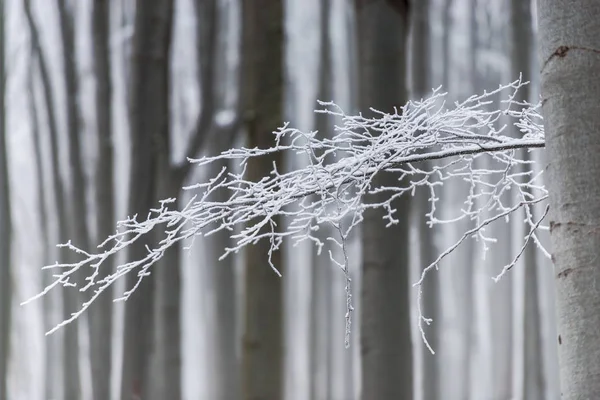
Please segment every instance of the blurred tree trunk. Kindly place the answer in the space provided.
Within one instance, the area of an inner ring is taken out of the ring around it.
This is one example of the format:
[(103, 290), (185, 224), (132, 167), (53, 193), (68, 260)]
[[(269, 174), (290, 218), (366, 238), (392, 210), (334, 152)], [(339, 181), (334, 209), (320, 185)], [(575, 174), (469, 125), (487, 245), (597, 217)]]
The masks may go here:
[[(145, 218), (150, 209), (156, 206), (159, 172), (158, 168), (163, 167), (159, 156), (169, 131), (169, 74), (173, 0), (149, 0), (144, 3), (144, 7), (135, 7), (135, 27), (131, 60), (129, 119), (131, 132), (130, 194), (128, 211), (130, 215), (138, 214), (138, 218)], [(151, 380), (149, 374), (150, 357), (153, 352), (153, 330), (155, 326), (153, 318), (155, 283), (159, 268), (153, 270), (154, 274), (144, 279), (136, 291), (125, 304), (125, 323), (121, 399), (127, 399), (137, 396), (145, 398), (150, 396)], [(142, 259), (146, 254), (146, 243), (139, 241), (130, 246), (129, 258), (133, 260)], [(129, 273), (126, 280), (127, 287), (132, 288), (138, 279), (137, 273)], [(168, 398), (177, 399), (177, 393), (169, 393)], [(168, 338), (179, 343), (179, 336)], [(156, 332), (160, 339), (163, 332)], [(172, 328), (179, 331), (179, 325)], [(161, 311), (167, 309), (160, 307)]]
[(73, 213), (73, 220), (74, 234), (72, 240), (74, 245), (87, 251), (90, 251), (91, 241), (87, 221), (86, 188), (82, 159), (83, 153), (81, 142), (82, 132), (82, 119), (79, 104), (79, 82), (77, 71), (75, 48), (74, 19), (72, 5), (67, 5), (65, 0), (57, 0), (63, 55), (62, 61), (66, 93), (68, 147), (70, 170), (72, 182), (71, 189), (71, 202)]
[(4, 1), (0, 1), (0, 123), (0, 399), (8, 399), (8, 366), (10, 354), (12, 282), (11, 269), (12, 224), (8, 162), (8, 154), (5, 124), (5, 85), (6, 81), (5, 62), (5, 10)]
[[(93, 0), (92, 5), (92, 31), (94, 64), (96, 83), (95, 101), (98, 142), (98, 163), (96, 167), (96, 200), (97, 240), (101, 241), (113, 233), (114, 229), (115, 213), (115, 200), (113, 174), (112, 101), (112, 79), (110, 67), (109, 39), (110, 33), (110, 0)], [(90, 333), (90, 353), (92, 373), (92, 381), (93, 399), (98, 400), (110, 399), (112, 350), (112, 288), (108, 287), (89, 309)], [(111, 258), (107, 259), (100, 278), (112, 273), (114, 266)]]
[[(60, 243), (65, 243), (71, 235), (66, 211), (67, 203), (67, 198), (63, 180), (60, 169), (59, 132), (52, 93), (51, 81), (45, 56), (40, 44), (39, 35), (31, 9), (30, 0), (23, 0), (24, 8), (30, 32), (33, 50), (39, 66), (42, 89), (46, 106), (50, 137), (52, 180), (53, 191), (58, 223), (58, 239)], [(81, 388), (79, 368), (79, 355), (78, 322), (64, 326), (63, 343), (63, 379), (62, 388), (65, 400), (77, 400), (81, 398)], [(63, 290), (63, 317), (68, 317), (77, 303), (78, 292), (74, 290)], [(67, 262), (72, 260), (72, 254), (64, 249), (59, 251), (59, 262)]]
[[(44, 169), (41, 133), (39, 122), (39, 113), (36, 102), (34, 65), (36, 56), (35, 52), (32, 48), (31, 61), (28, 70), (28, 79), (27, 83), (29, 114), (32, 126), (32, 133), (34, 145), (35, 168), (37, 180), (37, 208), (39, 216), (42, 245), (42, 262), (49, 262), (51, 253), (49, 245), (51, 241), (46, 206), (47, 197), (44, 176)], [(55, 383), (59, 380), (58, 376), (59, 362), (58, 357), (59, 335), (54, 335), (46, 338), (45, 343), (45, 361), (44, 374), (45, 381), (44, 398), (52, 399), (58, 397), (53, 390)], [(59, 292), (56, 293), (43, 302), (44, 329), (49, 330), (53, 325), (52, 315), (59, 306)], [(42, 286), (45, 287), (52, 282), (52, 272), (43, 270)]]
[[(439, 333), (441, 328), (440, 281), (440, 274), (435, 271), (429, 274), (423, 285), (423, 312), (426, 317), (431, 318), (433, 322), (425, 331), (427, 339), (436, 354), (431, 354), (426, 347), (420, 344), (423, 360), (421, 378), (421, 385), (424, 399), (437, 400), (440, 396), (441, 373), (440, 368), (441, 362)], [(431, 89), (431, 73), (429, 0), (421, 0), (412, 2), (411, 24), (412, 90), (411, 98), (420, 99), (429, 96)], [(430, 211), (430, 191), (428, 187), (419, 187), (411, 204), (413, 222), (416, 226), (419, 257), (419, 272), (434, 261), (435, 247), (433, 239), (433, 230), (428, 227), (426, 214)], [(449, 36), (448, 32), (445, 37)]]
[(444, 0), (443, 3), (444, 4), (442, 18), (443, 29), (442, 52), (443, 71), (442, 78), (442, 83), (444, 86), (444, 90), (449, 91), (451, 64), (451, 35), (453, 22), (452, 11), (454, 0)]
[[(65, 84), (69, 171), (70, 189), (66, 194), (69, 209), (68, 218), (71, 230), (69, 238), (74, 245), (86, 251), (90, 251), (91, 241), (87, 222), (86, 187), (82, 161), (82, 147), (80, 143), (82, 136), (81, 113), (79, 105), (79, 81), (76, 62), (74, 28), (73, 5), (67, 5), (65, 0), (57, 0), (62, 50), (62, 64)], [(70, 290), (63, 303), (65, 318), (78, 310), (82, 295), (78, 291)], [(87, 322), (87, 317), (78, 320), (68, 346), (65, 346), (65, 351), (70, 352), (74, 346), (79, 346), (78, 331), (82, 323)], [(77, 400), (81, 399), (81, 381), (74, 384), (79, 393), (67, 393), (67, 399)], [(84, 283), (82, 275), (78, 274), (77, 281), (79, 286)], [(65, 372), (66, 379), (75, 379), (80, 376), (77, 374), (72, 378)], [(79, 369), (79, 356), (76, 365), (70, 367)], [(89, 298), (91, 293), (86, 293), (84, 298)], [(73, 253), (69, 257), (77, 258)]]
[[(310, 318), (310, 346), (311, 396), (311, 400), (332, 399), (333, 372), (331, 332), (334, 321), (339, 322), (338, 318), (332, 318), (333, 306), (332, 292), (333, 288), (333, 268), (328, 252), (325, 250), (319, 255), (313, 247), (312, 257), (311, 292), (310, 299), (311, 303)], [(320, 0), (320, 68), (318, 78), (318, 99), (322, 101), (332, 101), (332, 54), (329, 34), (331, 5), (329, 0)], [(331, 135), (329, 125), (331, 121), (329, 115), (318, 113), (316, 117), (316, 127), (322, 139)], [(322, 226), (316, 235), (323, 243), (327, 243), (327, 239), (332, 233), (330, 226)]]
[[(538, 266), (536, 255), (536, 243), (530, 242), (523, 253), (521, 266), (524, 270), (525, 283), (524, 288), (524, 312), (523, 316), (524, 338), (523, 347), (524, 361), (523, 368), (524, 374), (521, 398), (529, 400), (542, 400), (545, 396), (544, 370), (543, 359), (543, 346), (541, 312), (540, 306)], [(531, 59), (533, 32), (531, 5), (531, 1), (512, 0), (510, 18), (511, 80), (516, 79), (521, 73), (523, 80), (530, 81), (532, 73)], [(517, 94), (514, 100), (518, 102), (529, 101), (530, 94), (529, 86), (524, 86)], [(520, 156), (525, 160), (530, 160), (530, 154), (526, 149)], [(522, 169), (526, 172), (533, 170), (531, 166), (527, 165)], [(527, 232), (522, 232), (524, 237)]]
[[(410, 323), (408, 243), (409, 196), (403, 196), (391, 204), (396, 211), (395, 216), (400, 222), (388, 228), (383, 218), (385, 211), (381, 209), (369, 209), (364, 212), (363, 235), (363, 268), (361, 324), (362, 380), (362, 398), (366, 400), (409, 399), (413, 397), (413, 360)], [(393, 112), (393, 106), (401, 107), (407, 99), (407, 91), (405, 81), (406, 59), (406, 42), (408, 30), (408, 1), (356, 1), (359, 55), (360, 107), (362, 112), (369, 115), (369, 107), (386, 112)], [(397, 186), (399, 177), (393, 174), (381, 173), (373, 180), (372, 187)], [(388, 194), (369, 195), (371, 201), (384, 201)]]
[[(489, 288), (489, 311), (485, 317), (486, 322), (489, 326), (489, 335), (486, 339), (491, 350), (491, 399), (511, 399), (517, 396), (515, 392), (515, 374), (514, 370), (516, 341), (515, 328), (515, 294), (516, 290), (515, 277), (514, 273), (509, 273), (496, 283), (486, 278)], [(510, 263), (515, 253), (520, 250), (520, 245), (516, 246), (513, 239), (513, 220), (508, 222), (504, 221), (494, 224), (490, 228), (491, 235), (497, 239), (497, 243), (491, 245), (486, 255), (486, 261), (492, 274), (498, 274), (506, 264)], [(506, 32), (502, 26), (499, 30), (494, 22), (499, 18), (491, 2), (487, 1), (482, 4), (486, 19), (480, 30), (478, 37), (484, 36), (482, 46), (487, 54), (505, 54), (505, 40), (501, 37)], [(490, 63), (484, 71), (483, 78), (484, 89), (492, 89), (507, 71)], [(495, 97), (489, 107), (496, 109), (501, 107), (499, 97)], [(486, 167), (493, 168), (497, 165), (491, 157), (485, 159)], [(505, 204), (510, 207), (514, 203), (512, 198), (507, 200)]]
[[(205, 239), (207, 252), (207, 258), (211, 260), (209, 271), (210, 281), (214, 283), (215, 309), (215, 322), (211, 334), (215, 341), (214, 350), (215, 357), (212, 367), (213, 377), (216, 381), (216, 400), (240, 399), (241, 394), (240, 383), (240, 364), (236, 353), (237, 341), (236, 300), (234, 258), (230, 256), (222, 260), (218, 260), (225, 248), (230, 247), (232, 243), (229, 230), (223, 230), (213, 234)], [(207, 172), (208, 176), (213, 177), (220, 172), (222, 167), (227, 167), (230, 171), (230, 166), (226, 163), (212, 163)], [(213, 155), (231, 148), (231, 140), (229, 144), (221, 143), (215, 143), (208, 149)], [(220, 189), (215, 193), (214, 201), (221, 202), (226, 201), (230, 195), (226, 189)], [(219, 138), (215, 138), (215, 142), (222, 142)]]
[[(460, 255), (462, 271), (458, 278), (461, 282), (458, 290), (461, 300), (458, 304), (463, 313), (460, 322), (461, 351), (458, 366), (460, 378), (458, 388), (457, 398), (472, 398), (471, 390), (474, 375), (473, 350), (475, 343), (476, 310), (475, 306), (476, 292), (474, 288), (475, 278), (475, 271), (474, 266), (479, 260), (475, 241), (470, 239), (464, 246)], [(468, 67), (471, 83), (470, 91), (474, 94), (481, 90), (480, 77), (477, 62), (479, 52), (478, 41), (477, 0), (469, 0), (469, 44)], [(456, 182), (455, 186), (449, 190), (451, 207), (464, 206), (464, 193), (470, 189), (468, 183)], [(461, 226), (459, 233), (472, 228), (472, 221), (465, 221)]]
[[(196, 131), (188, 145), (188, 156), (195, 157), (199, 151), (206, 149), (210, 154), (217, 154), (231, 148), (233, 140), (239, 128), (239, 114), (234, 117), (235, 121), (228, 125), (215, 125), (214, 117), (222, 100), (217, 89), (220, 83), (226, 86), (226, 82), (219, 81), (219, 70), (226, 67), (226, 43), (221, 39), (226, 39), (226, 35), (219, 23), (225, 19), (219, 14), (218, 0), (195, 0), (195, 7), (197, 26), (198, 62), (202, 109), (198, 117)], [(218, 260), (222, 253), (231, 244), (230, 231), (219, 231), (205, 239), (207, 253), (206, 257), (211, 260), (208, 271), (209, 282), (213, 282), (213, 290), (216, 320), (211, 325), (211, 336), (215, 342), (214, 351), (213, 377), (215, 381), (216, 400), (238, 399), (241, 395), (240, 364), (236, 353), (237, 341), (234, 257)], [(229, 168), (229, 162), (219, 162), (209, 165), (206, 173), (207, 179), (216, 176), (224, 166)], [(213, 201), (225, 201), (229, 196), (228, 190), (222, 189), (215, 192)], [(240, 113), (240, 100), (238, 96), (236, 115)], [(189, 174), (189, 163), (184, 162), (187, 167), (186, 174)]]
[[(283, 398), (284, 370), (283, 308), (282, 278), (278, 277), (268, 265), (269, 240), (262, 240), (246, 249), (245, 320), (243, 347), (243, 398), (250, 400), (277, 400)], [(248, 147), (267, 148), (273, 146), (274, 138), (271, 132), (282, 125), (284, 76), (284, 18), (282, 0), (242, 0), (243, 30), (242, 52), (245, 58), (243, 87), (245, 102), (246, 129), (248, 136)], [(281, 172), (283, 165), (280, 153), (272, 156), (251, 159), (247, 164), (248, 180), (257, 181), (270, 174), (275, 162)], [(281, 250), (273, 251), (271, 261), (282, 272), (283, 268)], [(276, 219), (277, 226), (281, 226), (281, 221)]]
[[(181, 344), (181, 249), (178, 244), (168, 249), (161, 260), (154, 266), (155, 284), (153, 343), (153, 357), (151, 379), (149, 383), (151, 390), (147, 395), (149, 399), (156, 400), (168, 399), (177, 400), (182, 399), (182, 388), (181, 367), (182, 363)], [(172, 173), (169, 162), (170, 145), (168, 136), (160, 136), (161, 143), (158, 157), (157, 194), (157, 199), (178, 198), (180, 193), (183, 181), (181, 177)], [(157, 242), (163, 239), (164, 234), (159, 234), (156, 240)], [(162, 133), (168, 134), (168, 131)]]

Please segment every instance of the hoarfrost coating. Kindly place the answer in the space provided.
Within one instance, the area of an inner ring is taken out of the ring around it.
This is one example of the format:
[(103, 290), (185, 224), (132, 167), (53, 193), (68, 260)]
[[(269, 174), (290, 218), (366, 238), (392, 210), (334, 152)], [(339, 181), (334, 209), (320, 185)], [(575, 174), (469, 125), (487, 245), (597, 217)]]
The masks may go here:
[[(413, 195), (417, 187), (424, 186), (430, 190), (427, 223), (429, 227), (466, 220), (472, 221), (472, 228), (428, 265), (414, 284), (418, 298), (418, 323), (423, 340), (431, 352), (421, 324), (432, 322), (421, 313), (421, 286), (428, 273), (443, 259), (468, 239), (479, 241), (485, 250), (496, 240), (486, 234), (486, 227), (496, 221), (508, 218), (523, 209), (527, 227), (522, 248), (531, 240), (548, 256), (536, 233), (540, 229), (548, 229), (541, 224), (548, 211), (547, 205), (541, 219), (533, 219), (532, 206), (547, 202), (547, 192), (541, 183), (540, 174), (519, 167), (534, 161), (517, 158), (516, 149), (544, 148), (544, 133), (539, 106), (515, 101), (515, 93), (527, 83), (520, 79), (489, 92), (473, 96), (448, 108), (445, 103), (446, 94), (437, 89), (425, 100), (410, 101), (392, 114), (372, 110), (378, 116), (373, 118), (347, 114), (333, 102), (318, 102), (323, 107), (317, 111), (339, 118), (332, 138), (322, 138), (315, 132), (303, 132), (285, 125), (274, 132), (274, 145), (269, 148), (239, 148), (226, 151), (219, 155), (188, 160), (200, 167), (224, 160), (238, 160), (242, 171), (235, 173), (224, 168), (210, 180), (183, 188), (197, 194), (180, 210), (168, 208), (176, 199), (165, 199), (145, 216), (135, 215), (117, 223), (117, 231), (98, 246), (98, 251), (78, 248), (69, 242), (61, 245), (83, 256), (78, 262), (49, 265), (43, 268), (56, 270), (53, 282), (23, 304), (39, 298), (58, 287), (92, 293), (79, 310), (50, 330), (48, 335), (78, 318), (103, 291), (126, 274), (137, 273), (137, 283), (114, 301), (128, 299), (168, 248), (180, 241), (225, 230), (230, 232), (235, 245), (224, 249), (223, 258), (261, 240), (270, 241), (269, 264), (275, 273), (280, 274), (270, 257), (286, 237), (296, 243), (308, 240), (315, 244), (317, 253), (327, 247), (332, 262), (346, 275), (346, 343), (348, 347), (353, 306), (346, 243), (349, 235), (362, 221), (364, 211), (369, 208), (384, 208), (388, 225), (397, 223), (391, 203), (397, 196)], [(274, 165), (270, 175), (255, 183), (246, 179), (246, 166), (249, 159), (275, 152), (305, 158), (306, 167), (286, 172), (280, 172), (281, 166)], [(457, 217), (449, 219), (438, 218), (437, 205), (439, 191), (446, 182), (456, 179), (469, 182), (469, 192), (465, 194), (464, 206)], [(146, 257), (119, 265), (109, 276), (98, 274), (104, 262), (137, 241), (145, 239), (155, 228), (164, 231), (165, 238), (148, 247)], [(398, 186), (374, 187), (371, 183), (374, 176), (383, 170), (398, 173)], [(322, 224), (329, 224), (337, 234), (325, 243), (314, 234)], [(385, 202), (365, 202), (366, 193), (388, 193)], [(213, 193), (225, 188), (230, 194), (226, 201), (212, 201)], [(507, 127), (504, 121), (517, 127), (522, 135), (514, 137), (503, 134)], [(495, 279), (499, 278), (515, 265), (521, 254), (521, 249)], [(84, 283), (75, 282), (75, 273), (89, 267)], [(287, 226), (277, 227), (274, 216), (285, 216), (289, 222)], [(334, 259), (331, 246), (341, 248), (342, 260)], [(496, 96), (505, 96), (498, 109), (491, 108)], [(419, 161), (437, 160), (426, 168), (419, 167)], [(492, 162), (481, 163), (482, 157), (488, 157)], [(244, 226), (238, 233), (234, 233), (235, 226)]]

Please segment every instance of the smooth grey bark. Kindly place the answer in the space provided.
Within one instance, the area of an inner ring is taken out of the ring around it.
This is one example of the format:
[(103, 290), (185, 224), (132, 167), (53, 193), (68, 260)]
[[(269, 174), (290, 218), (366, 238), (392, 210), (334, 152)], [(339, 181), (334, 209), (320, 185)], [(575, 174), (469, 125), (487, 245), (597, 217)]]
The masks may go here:
[[(115, 210), (115, 200), (113, 170), (112, 101), (112, 79), (110, 67), (109, 39), (110, 33), (110, 0), (93, 0), (92, 5), (92, 28), (94, 69), (96, 81), (95, 90), (96, 123), (98, 139), (98, 162), (96, 166), (95, 179), (97, 239), (102, 240), (114, 232)], [(94, 400), (100, 400), (109, 399), (111, 386), (112, 340), (112, 288), (107, 288), (104, 292), (91, 306), (89, 310), (90, 336), (90, 358), (92, 373), (92, 390)], [(107, 259), (102, 272), (100, 278), (111, 273), (114, 267), (111, 259)]]
[[(408, 236), (409, 198), (404, 196), (393, 203), (392, 207), (396, 210), (395, 217), (401, 222), (388, 228), (383, 218), (385, 212), (380, 209), (369, 209), (364, 213), (363, 234), (361, 313), (362, 397), (370, 400), (409, 399), (413, 397), (413, 364), (409, 291)], [(391, 113), (394, 106), (401, 107), (407, 99), (407, 91), (405, 82), (406, 58), (406, 44), (408, 28), (408, 1), (356, 1), (359, 70), (360, 84), (359, 95), (361, 112), (369, 114), (369, 107)], [(397, 185), (399, 177), (392, 174), (382, 173), (373, 178), (372, 187)], [(370, 201), (381, 201), (389, 195), (384, 194), (372, 195)]]
[[(429, 0), (422, 0), (412, 3), (411, 18), (411, 97), (419, 99), (427, 96), (431, 90), (431, 73)], [(411, 204), (413, 222), (417, 227), (419, 259), (420, 267), (424, 268), (434, 261), (435, 248), (433, 238), (433, 230), (428, 227), (426, 214), (431, 210), (429, 201), (430, 193), (429, 188), (421, 187), (417, 191)], [(423, 312), (425, 316), (432, 319), (433, 323), (425, 329), (427, 339), (434, 351), (439, 352), (440, 342), (439, 336), (441, 323), (440, 286), (440, 275), (435, 272), (428, 275), (423, 287)], [(421, 380), (422, 393), (424, 399), (436, 400), (440, 397), (441, 373), (440, 368), (442, 360), (438, 352), (434, 356), (425, 347), (421, 346), (423, 361)], [(445, 37), (449, 36), (448, 32)]]
[[(333, 355), (331, 330), (333, 330), (332, 322), (338, 320), (333, 317), (333, 302), (332, 293), (333, 287), (332, 266), (328, 251), (323, 251), (319, 256), (313, 248), (312, 259), (310, 306), (310, 331), (309, 335), (310, 367), (310, 398), (313, 400), (332, 399), (333, 371), (332, 359)], [(329, 0), (320, 0), (320, 61), (318, 83), (318, 100), (327, 101), (332, 100), (332, 59), (330, 37), (329, 33), (331, 4)], [(329, 127), (330, 117), (326, 114), (317, 114), (315, 128), (323, 138), (331, 135)], [(325, 243), (332, 232), (327, 226), (323, 226), (317, 233), (320, 240)]]
[[(248, 400), (277, 400), (283, 398), (284, 370), (283, 305), (283, 280), (274, 273), (268, 263), (269, 241), (262, 240), (246, 249), (245, 292), (245, 319), (242, 358), (242, 397)], [(284, 75), (284, 19), (282, 0), (242, 0), (242, 49), (245, 73), (242, 86), (249, 147), (267, 148), (273, 145), (274, 137), (271, 132), (283, 123)], [(281, 169), (283, 165), (280, 153), (272, 156), (252, 159), (247, 164), (248, 179), (256, 181), (270, 174), (274, 163)], [(271, 260), (285, 276), (281, 250), (275, 250), (272, 255)], [(279, 227), (282, 221), (276, 220)]]
[[(524, 362), (524, 372), (522, 394), (522, 399), (542, 400), (545, 395), (543, 344), (541, 329), (542, 325), (539, 292), (539, 282), (538, 265), (536, 257), (536, 247), (534, 243), (528, 243), (522, 257), (524, 272), (524, 312), (523, 316), (524, 338), (523, 346)], [(511, 0), (510, 35), (511, 79), (515, 79), (521, 73), (524, 80), (530, 81), (532, 75), (531, 58), (533, 32), (531, 6), (531, 1)], [(515, 101), (529, 101), (529, 87), (525, 86), (517, 94)], [(526, 150), (520, 153), (524, 160), (530, 160), (530, 153)], [(522, 170), (531, 172), (531, 166), (527, 165)]]
[(556, 304), (558, 319), (558, 339), (560, 369), (561, 395), (563, 400), (592, 399), (600, 397), (600, 335), (598, 329), (600, 325), (600, 234), (600, 156), (600, 52), (600, 3), (592, 0), (582, 0), (575, 4), (558, 0), (538, 0), (542, 109), (546, 136), (548, 185), (551, 207), (549, 220), (552, 254), (556, 277)]
[[(45, 101), (50, 139), (52, 181), (54, 200), (57, 215), (58, 227), (58, 239), (60, 243), (65, 243), (70, 236), (70, 228), (66, 212), (67, 198), (60, 169), (59, 140), (58, 127), (50, 77), (44, 52), (41, 47), (37, 27), (31, 9), (30, 0), (24, 0), (23, 4), (27, 22), (29, 27), (34, 55), (39, 67), (43, 95)], [(71, 323), (64, 328), (63, 343), (63, 376), (62, 388), (66, 400), (77, 400), (81, 398), (81, 388), (79, 366), (79, 350), (78, 323)], [(66, 289), (63, 293), (63, 316), (68, 317), (77, 303), (78, 292)], [(72, 254), (64, 250), (59, 250), (58, 254), (59, 262), (72, 260)]]
[(0, 1), (0, 119), (0, 399), (8, 399), (8, 366), (10, 355), (10, 348), (12, 293), (11, 255), (12, 239), (12, 224), (7, 146), (5, 116), (5, 84), (6, 80), (5, 63), (5, 12), (4, 1)]
[[(128, 211), (130, 215), (138, 214), (142, 219), (156, 203), (158, 170), (159, 166), (159, 152), (169, 131), (169, 73), (171, 34), (173, 11), (173, 0), (149, 0), (144, 3), (144, 7), (135, 7), (135, 27), (131, 60), (129, 119), (131, 134), (130, 194)], [(125, 310), (123, 365), (121, 388), (121, 399), (128, 399), (133, 396), (148, 397), (152, 388), (149, 367), (151, 354), (155, 351), (153, 344), (155, 276), (151, 275), (143, 280), (138, 289), (126, 303)], [(141, 241), (133, 244), (130, 248), (129, 258), (138, 260), (146, 255), (145, 243)], [(128, 288), (132, 287), (138, 278), (135, 273), (127, 275), (126, 282)], [(179, 340), (179, 337), (173, 337), (172, 340)]]

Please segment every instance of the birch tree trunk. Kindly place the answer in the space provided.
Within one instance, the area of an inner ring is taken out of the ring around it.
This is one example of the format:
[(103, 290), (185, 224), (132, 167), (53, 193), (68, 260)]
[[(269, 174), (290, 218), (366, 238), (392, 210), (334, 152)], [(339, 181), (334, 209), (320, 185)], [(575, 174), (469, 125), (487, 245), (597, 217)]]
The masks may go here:
[[(97, 236), (100, 241), (113, 233), (115, 217), (115, 202), (113, 168), (112, 103), (112, 78), (110, 68), (109, 35), (110, 27), (110, 0), (93, 0), (92, 5), (92, 26), (94, 65), (96, 78), (96, 91), (95, 95), (96, 117), (98, 140), (98, 163), (96, 167), (96, 180)], [(112, 291), (110, 287), (102, 294), (89, 309), (90, 333), (90, 353), (92, 373), (92, 383), (93, 399), (98, 400), (110, 399), (112, 350)], [(112, 259), (107, 259), (104, 268), (103, 276), (109, 275), (113, 269)]]
[[(135, 28), (131, 61), (130, 96), (131, 157), (129, 211), (130, 215), (137, 213), (140, 217), (146, 215), (156, 204), (159, 151), (169, 130), (169, 72), (173, 0), (147, 0), (142, 7), (135, 7)], [(153, 351), (153, 320), (155, 277), (151, 276), (145, 278), (132, 296), (125, 304), (125, 324), (122, 379), (121, 386), (121, 399), (127, 399), (137, 396), (145, 398), (150, 396), (149, 367), (150, 357)], [(131, 246), (129, 256), (133, 259), (142, 259), (146, 254), (146, 243), (138, 241)], [(137, 274), (128, 274), (126, 283), (128, 288), (132, 287), (138, 279)]]
[(5, 63), (5, 10), (4, 1), (0, 1), (0, 120), (0, 399), (8, 399), (8, 390), (7, 385), (10, 350), (11, 316), (12, 283), (11, 266), (12, 228), (8, 162), (8, 155), (5, 124), (5, 84), (6, 80)]
[[(362, 398), (368, 400), (409, 399), (413, 398), (413, 364), (409, 292), (408, 237), (409, 198), (404, 196), (391, 205), (396, 211), (395, 216), (400, 222), (387, 228), (383, 209), (368, 209), (364, 215), (362, 246), (363, 250), (363, 266), (361, 323), (362, 383)], [(406, 44), (408, 25), (408, 1), (356, 1), (360, 94), (360, 108), (363, 113), (368, 114), (369, 107), (391, 113), (394, 106), (402, 106), (407, 98), (405, 79), (406, 61)], [(397, 175), (381, 173), (373, 180), (372, 187), (399, 185)], [(372, 196), (371, 201), (378, 201), (386, 193)]]
[[(243, 398), (249, 400), (277, 400), (283, 397), (284, 372), (283, 307), (282, 279), (275, 274), (268, 264), (269, 241), (262, 240), (246, 249), (245, 320), (243, 347)], [(243, 30), (243, 50), (245, 59), (243, 89), (245, 94), (246, 127), (249, 147), (267, 148), (273, 145), (274, 137), (271, 132), (282, 124), (284, 75), (284, 45), (283, 0), (242, 0)], [(280, 154), (251, 160), (247, 164), (248, 179), (256, 181), (270, 174), (275, 162), (281, 172), (283, 166)], [(273, 252), (271, 260), (284, 275), (281, 250)]]
[(556, 279), (558, 328), (561, 392), (563, 400), (594, 399), (600, 396), (600, 293), (600, 201), (600, 84), (600, 3), (593, 0), (583, 0), (576, 3), (554, 0), (538, 0), (542, 107), (546, 136), (548, 184), (551, 212), (549, 222)]

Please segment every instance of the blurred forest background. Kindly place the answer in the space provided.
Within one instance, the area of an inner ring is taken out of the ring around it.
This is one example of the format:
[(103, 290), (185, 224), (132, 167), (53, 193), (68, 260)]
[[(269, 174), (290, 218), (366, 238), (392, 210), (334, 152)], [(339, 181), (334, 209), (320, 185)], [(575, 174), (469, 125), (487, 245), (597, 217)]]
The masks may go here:
[[(317, 99), (334, 101), (348, 112), (391, 111), (411, 98), (419, 99), (441, 84), (455, 101), (517, 79), (520, 73), (532, 83), (523, 96), (538, 102), (535, 3), (526, 0), (88, 0), (3, 0), (1, 17), (0, 104), (0, 400), (152, 399), (157, 400), (309, 399), (314, 400), (389, 399), (460, 400), (559, 399), (552, 267), (530, 245), (518, 267), (497, 284), (491, 279), (511, 258), (524, 231), (516, 218), (493, 229), (499, 241), (483, 259), (480, 243), (461, 249), (425, 282), (425, 315), (435, 320), (425, 331), (437, 354), (429, 354), (418, 333), (415, 290), (410, 286), (424, 264), (467, 229), (460, 224), (433, 230), (423, 224), (428, 194), (419, 192), (399, 202), (400, 223), (386, 230), (380, 214), (370, 213), (349, 248), (356, 308), (351, 347), (344, 349), (345, 277), (326, 255), (316, 256), (311, 245), (287, 246), (275, 257), (284, 277), (278, 279), (266, 262), (266, 244), (257, 245), (220, 262), (218, 258), (230, 240), (225, 233), (197, 239), (191, 248), (168, 252), (127, 302), (111, 302), (134, 284), (136, 276), (126, 276), (76, 322), (47, 337), (43, 335), (87, 299), (73, 291), (58, 291), (24, 307), (20, 303), (41, 290), (52, 278), (39, 268), (58, 259), (77, 261), (77, 255), (53, 245), (69, 241), (90, 250), (115, 230), (115, 222), (135, 213), (144, 215), (162, 199), (176, 196), (182, 204), (192, 195), (180, 187), (212, 177), (218, 171), (196, 168), (185, 159), (220, 152), (234, 146), (271, 146), (271, 132), (285, 121), (302, 130), (318, 129), (321, 135), (330, 135), (336, 120), (313, 112)], [(441, 204), (447, 216), (458, 214), (466, 197), (464, 184), (447, 184)], [(272, 159), (249, 165), (250, 178), (257, 179), (271, 171)], [(145, 254), (144, 246), (131, 246), (129, 254)], [(290, 169), (296, 160), (276, 160)]]

